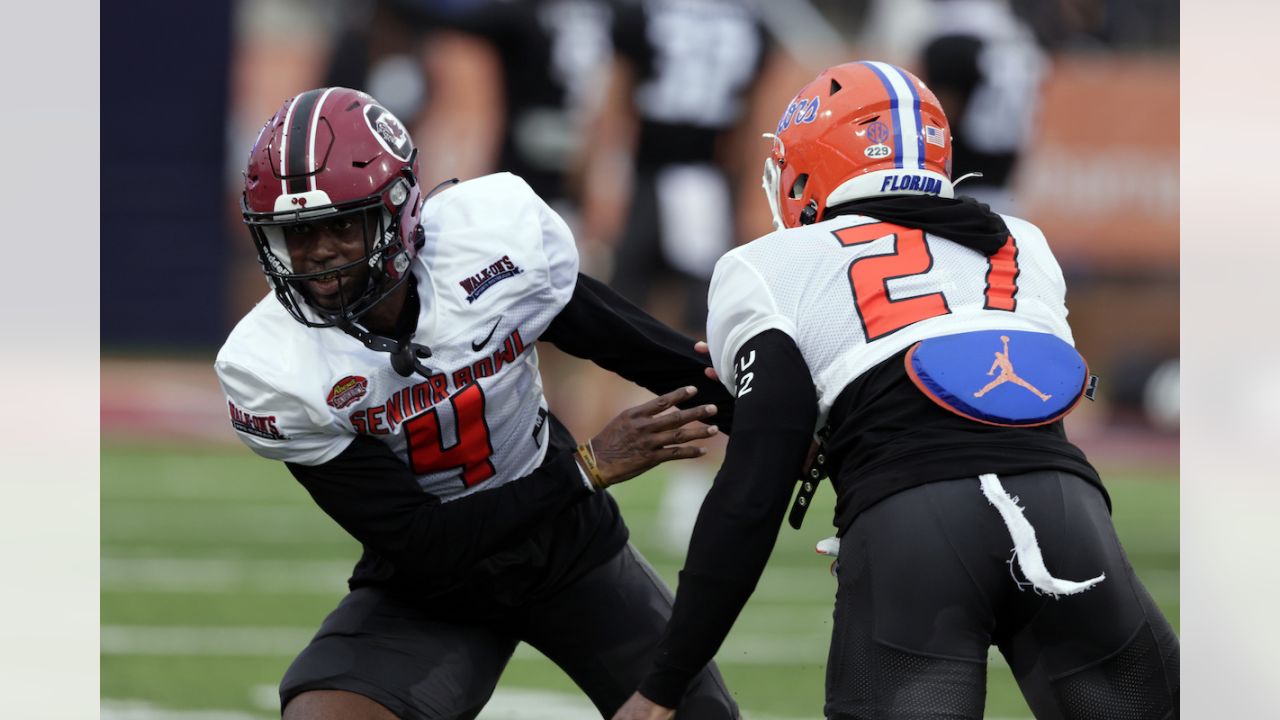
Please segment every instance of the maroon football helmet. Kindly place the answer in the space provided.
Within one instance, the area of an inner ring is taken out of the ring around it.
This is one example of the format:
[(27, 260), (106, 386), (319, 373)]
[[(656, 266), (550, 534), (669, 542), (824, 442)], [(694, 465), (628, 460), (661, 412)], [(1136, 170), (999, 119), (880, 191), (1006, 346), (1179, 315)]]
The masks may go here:
[[(403, 124), (369, 95), (352, 89), (332, 87), (310, 90), (288, 100), (262, 130), (252, 148), (245, 176), (242, 211), (258, 251), (262, 267), (279, 300), (296, 320), (312, 327), (346, 326), (361, 316), (408, 278), (410, 264), (425, 240), (418, 218), (423, 201), (417, 176), (417, 151)], [(365, 253), (363, 259), (322, 272), (295, 273), (285, 241), (286, 227), (334, 221), (357, 223), (363, 230)], [(339, 309), (325, 309), (309, 301), (306, 281), (329, 275), (364, 274), (362, 267), (368, 267), (368, 282), (348, 297), (343, 293)]]

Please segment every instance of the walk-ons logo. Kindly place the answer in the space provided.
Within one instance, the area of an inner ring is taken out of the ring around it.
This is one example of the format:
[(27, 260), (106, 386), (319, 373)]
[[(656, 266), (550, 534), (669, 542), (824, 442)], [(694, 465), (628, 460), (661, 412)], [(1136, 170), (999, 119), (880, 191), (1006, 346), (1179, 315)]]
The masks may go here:
[(467, 294), (466, 299), (468, 303), (472, 303), (491, 287), (502, 280), (521, 274), (523, 270), (515, 265), (507, 255), (503, 257), (477, 273), (459, 282), (459, 284)]
[(336, 409), (342, 409), (356, 402), (367, 393), (368, 381), (365, 377), (354, 375), (343, 377), (334, 385), (327, 397), (326, 403)]
[(274, 440), (288, 439), (278, 428), (276, 424), (276, 415), (257, 415), (245, 412), (228, 399), (229, 415), (234, 429), (240, 432), (265, 439)]

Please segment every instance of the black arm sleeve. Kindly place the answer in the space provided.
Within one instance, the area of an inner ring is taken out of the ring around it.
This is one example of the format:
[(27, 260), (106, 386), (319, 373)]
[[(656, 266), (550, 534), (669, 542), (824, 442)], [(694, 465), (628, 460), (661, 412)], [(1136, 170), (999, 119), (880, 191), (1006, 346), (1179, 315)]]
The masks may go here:
[(551, 446), (543, 464), (529, 475), (497, 487), (444, 503), (421, 489), (409, 468), (381, 441), (361, 434), (336, 458), (319, 466), (285, 465), (324, 511), (367, 548), (394, 565), (397, 573), (415, 584), (430, 587), (445, 587), (482, 559), (512, 543), (528, 536), (535, 526), (592, 493), (585, 484), (570, 449)]
[(757, 583), (775, 543), (791, 493), (812, 440), (817, 416), (817, 396), (808, 368), (793, 340), (780, 330), (767, 330), (747, 341), (738, 353), (734, 368), (741, 368), (754, 353), (754, 359), (747, 368), (739, 369), (736, 430), (729, 442), (725, 461), (698, 515), (672, 614), (651, 671), (639, 687), (642, 694), (664, 707), (676, 707), (690, 680), (713, 658)]
[(717, 405), (717, 414), (709, 421), (728, 434), (732, 429), (734, 400), (722, 384), (706, 377), (703, 370), (712, 366), (709, 358), (693, 351), (694, 340), (656, 320), (603, 283), (580, 273), (572, 297), (541, 337), (570, 355), (588, 360), (657, 394), (663, 394), (688, 385), (696, 386), (699, 393), (679, 407), (686, 408), (709, 403)]

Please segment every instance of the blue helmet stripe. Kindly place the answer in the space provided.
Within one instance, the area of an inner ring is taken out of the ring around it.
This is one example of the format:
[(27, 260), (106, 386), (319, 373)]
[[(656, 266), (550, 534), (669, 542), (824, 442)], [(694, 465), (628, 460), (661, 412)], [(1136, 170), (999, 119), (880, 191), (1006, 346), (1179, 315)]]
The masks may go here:
[(903, 168), (901, 125), (898, 107), (899, 103), (898, 96), (893, 84), (884, 72), (878, 67), (879, 63), (867, 62), (861, 62), (867, 67), (873, 71), (880, 80), (889, 96), (894, 130), (894, 159), (896, 168)]
[[(924, 169), (925, 153), (919, 95), (912, 80), (905, 72), (893, 65), (877, 62), (862, 62), (877, 75), (891, 98), (891, 109), (893, 113), (895, 148), (895, 166), (899, 168)], [(910, 143), (909, 148), (903, 142)], [(910, 105), (906, 106), (908, 97)]]
[(917, 158), (918, 168), (924, 169), (925, 151), (923, 129), (921, 111), (921, 104), (919, 95), (913, 84), (904, 74), (902, 78), (912, 98), (912, 109), (915, 133), (915, 143), (917, 147)]

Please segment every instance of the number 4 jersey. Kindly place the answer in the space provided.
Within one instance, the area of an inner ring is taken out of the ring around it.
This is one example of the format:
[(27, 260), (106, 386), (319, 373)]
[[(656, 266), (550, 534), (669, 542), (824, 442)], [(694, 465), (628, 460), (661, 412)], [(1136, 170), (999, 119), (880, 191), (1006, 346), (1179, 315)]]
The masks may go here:
[(275, 298), (269, 294), (238, 324), (217, 356), (216, 369), (227, 398), (229, 417), (240, 438), (259, 455), (302, 465), (320, 465), (338, 456), (359, 433), (382, 440), (409, 466), (424, 491), (446, 500), (525, 476), (541, 463), (547, 446), (547, 405), (543, 396), (534, 343), (571, 298), (577, 276), (578, 256), (568, 227), (517, 177), (504, 173), (472, 180), (430, 199), (422, 212), (426, 241), (412, 271), (421, 302), (414, 342), (428, 346), (433, 354), (422, 361), (432, 374), (403, 377), (393, 370), (386, 352), (372, 351), (338, 328), (308, 328), (291, 318)]
[[(915, 484), (982, 473), (1061, 469), (1100, 482), (1081, 452), (1066, 440), (1060, 421), (1038, 427), (997, 427), (965, 419), (934, 404), (910, 381), (902, 360), (911, 346), (926, 339), (979, 331), (1016, 331), (1047, 334), (1074, 344), (1066, 318), (1064, 277), (1040, 230), (1024, 220), (991, 214), (977, 204), (934, 198), (877, 201), (904, 219), (845, 214), (814, 224), (775, 232), (727, 253), (716, 265), (709, 296), (708, 341), (719, 378), (739, 397), (751, 390), (750, 357), (738, 357), (743, 344), (765, 330), (780, 329), (795, 341), (811, 374), (818, 397), (818, 425), (831, 429), (828, 467), (839, 491), (838, 526), (851, 522), (854, 515), (885, 496)], [(994, 231), (982, 240), (991, 254), (943, 237), (947, 223), (913, 223), (902, 207), (935, 217), (981, 217)], [(971, 381), (976, 392), (993, 381), (985, 372), (1001, 349), (998, 338)], [(1018, 368), (1018, 341), (1003, 351)], [(1012, 383), (999, 393), (1028, 392)]]

